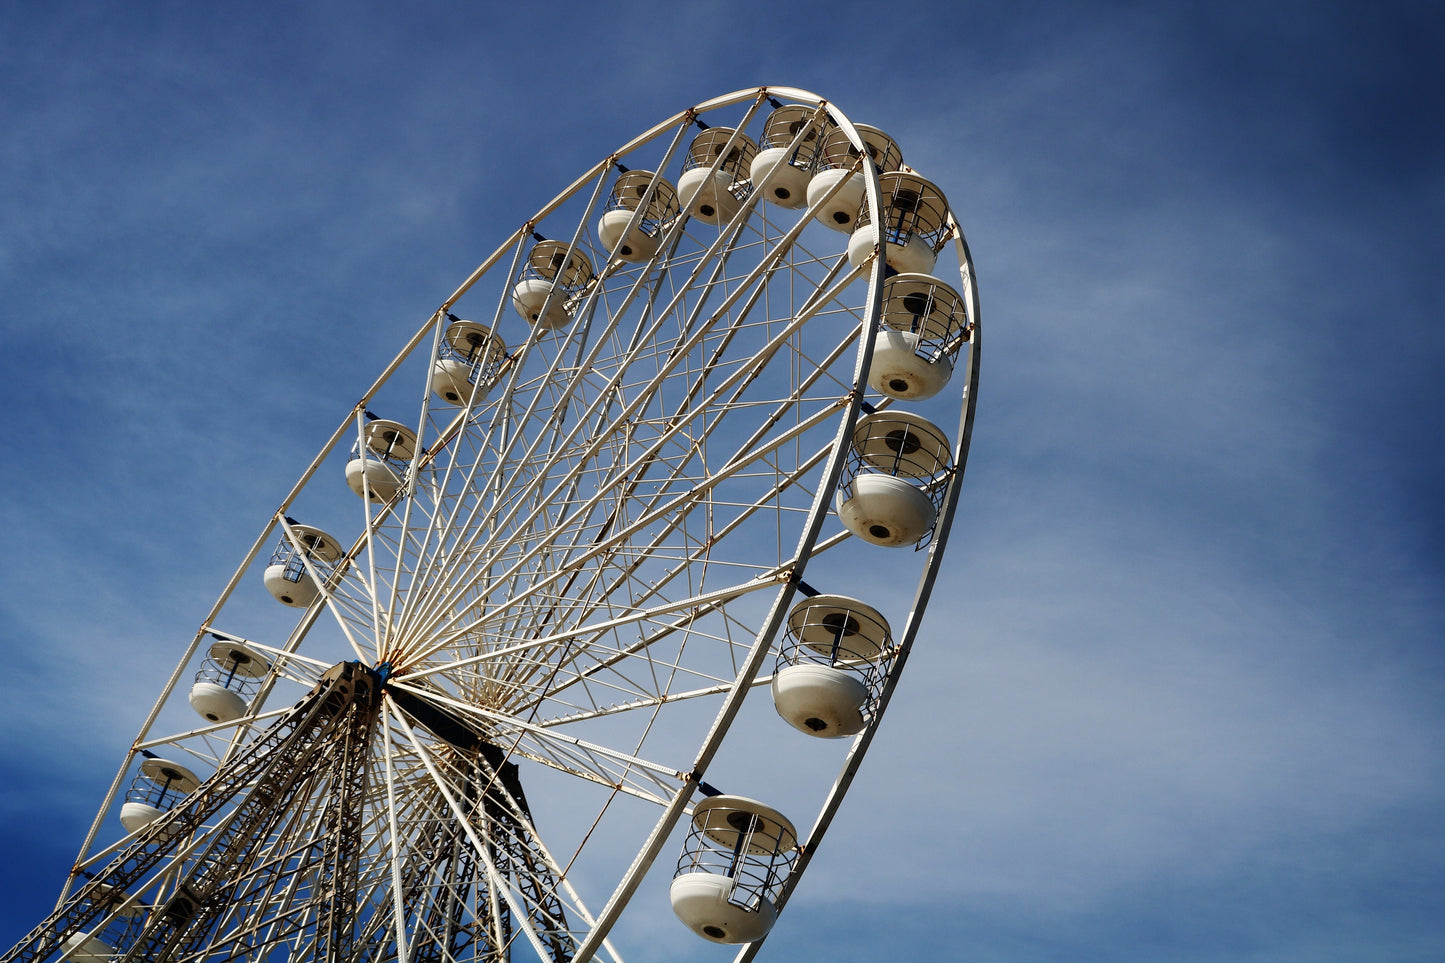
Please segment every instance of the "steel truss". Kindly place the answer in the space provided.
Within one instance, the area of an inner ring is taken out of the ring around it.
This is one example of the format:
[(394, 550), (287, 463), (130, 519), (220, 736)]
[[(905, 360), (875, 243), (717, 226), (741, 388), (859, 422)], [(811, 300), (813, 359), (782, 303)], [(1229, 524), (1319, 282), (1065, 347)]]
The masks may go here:
[[(107, 914), (136, 904), (114, 899), (115, 893), (150, 894), (145, 924), (129, 947), (116, 947), (116, 963), (189, 963), (195, 961), (298, 959), (321, 961), (380, 961), (398, 958), (393, 930), (381, 925), (382, 915), (361, 919), (360, 854), (367, 847), (365, 802), (385, 685), (378, 673), (354, 661), (327, 670), (313, 690), (189, 797), (146, 830), (0, 960), (17, 963), (55, 959), (65, 954), (66, 938), (103, 924)], [(465, 774), (457, 781), (467, 819), (433, 818), (407, 857), (403, 905), (426, 908), (411, 961), (505, 961), (515, 933), (510, 905), (489, 896), (474, 838), (484, 838), (490, 861), (521, 895), (532, 931), (539, 933), (553, 963), (570, 960), (572, 947), (552, 871), (531, 829), (531, 817), (515, 764), (449, 712), (412, 695), (396, 694), (393, 701), (440, 741), (437, 750), (450, 772)], [(290, 853), (276, 853), (270, 842), (298, 812), (319, 816), (305, 846)], [(236, 907), (268, 905), (267, 895), (285, 892), (291, 905), (286, 912), (241, 926), (226, 918)], [(441, 879), (455, 882), (444, 894), (425, 893)], [(310, 890), (308, 899), (295, 900), (297, 888)], [(211, 820), (218, 820), (219, 830), (206, 832)]]

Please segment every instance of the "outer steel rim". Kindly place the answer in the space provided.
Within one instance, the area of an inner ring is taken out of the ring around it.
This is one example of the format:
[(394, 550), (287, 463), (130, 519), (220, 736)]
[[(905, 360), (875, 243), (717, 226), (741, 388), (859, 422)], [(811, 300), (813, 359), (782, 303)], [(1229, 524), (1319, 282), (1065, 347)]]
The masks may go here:
[[(593, 167), (519, 229), (474, 271), (412, 338), (344, 420), (280, 506), (213, 607), (144, 724), (136, 745), (144, 744), (169, 695), (187, 674), (186, 670), (220, 612), (279, 527), (292, 534), (285, 515), (332, 452), (364, 430), (361, 413), (415, 349), (441, 334), (451, 307), (512, 253), (513, 265), (506, 277), (514, 277), (532, 228), (595, 181), (590, 217), (616, 158), (627, 155), (672, 130), (677, 133), (663, 166), (670, 165), (683, 133), (697, 114), (751, 101), (754, 112), (769, 95), (822, 110), (860, 148), (859, 132), (838, 110), (815, 94), (790, 88), (758, 88), (727, 95), (678, 114), (645, 132)], [(576, 959), (585, 959), (602, 946), (605, 936), (687, 807), (701, 778), (748, 692), (760, 684), (758, 674), (791, 604), (806, 561), (812, 556), (825, 520), (862, 395), (858, 391), (838, 415), (835, 439), (793, 557), (803, 563), (781, 584), (754, 643), (695, 758), (633, 863), (576, 953)], [(869, 728), (855, 738), (843, 768), (802, 848), (797, 868), (784, 887), (778, 907), (786, 901), (833, 816), (862, 759), (912, 645), (934, 580), (957, 499), (972, 430), (978, 372), (978, 304), (969, 249), (954, 225), (963, 291), (974, 330), (967, 351), (965, 395), (954, 459), (956, 465), (908, 619), (897, 640), (899, 649), (885, 684), (880, 706)], [(884, 271), (881, 259), (875, 257), (869, 270), (866, 317), (854, 367), (854, 384), (864, 384), (878, 322), (880, 289)], [(326, 608), (320, 601), (302, 618), (281, 651), (292, 655)], [(91, 848), (131, 765), (127, 758), (81, 851), (84, 855)], [(867, 203), (877, 207), (880, 198), (877, 176), (867, 170)], [(741, 950), (738, 959), (750, 959), (762, 941)]]

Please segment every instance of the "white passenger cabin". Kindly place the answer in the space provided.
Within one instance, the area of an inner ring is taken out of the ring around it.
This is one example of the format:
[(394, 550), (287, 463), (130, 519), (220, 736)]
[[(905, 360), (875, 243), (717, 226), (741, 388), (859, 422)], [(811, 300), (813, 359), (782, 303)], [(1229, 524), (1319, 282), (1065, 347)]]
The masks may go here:
[(323, 581), (330, 576), (336, 564), (345, 555), (338, 542), (320, 529), (297, 523), (289, 523), (295, 542), (283, 530), (281, 538), (263, 575), (265, 587), (277, 600), (290, 607), (304, 608), (309, 606), (319, 594), (320, 588), (312, 569)]
[(954, 361), (969, 336), (969, 324), (964, 301), (954, 289), (940, 279), (924, 274), (909, 273), (889, 277), (883, 284), (880, 329), (875, 337), (873, 354), (867, 382), (875, 390), (891, 398), (912, 401), (933, 397), (946, 386), (952, 375)]
[(580, 296), (595, 279), (592, 263), (581, 250), (575, 249), (568, 254), (569, 244), (559, 240), (541, 239), (529, 251), (525, 265), (511, 294), (514, 309), (530, 324), (548, 330), (560, 328), (571, 320)]
[[(824, 139), (817, 172), (810, 179), (807, 190), (807, 202), (810, 207), (818, 205), (815, 215), (822, 224), (836, 231), (851, 234), (855, 228), (857, 216), (864, 199), (866, 188), (866, 177), (861, 169), (860, 152), (842, 128), (834, 127)], [(901, 151), (891, 137), (874, 127), (859, 124), (856, 129), (864, 143), (866, 154), (880, 173), (898, 170), (902, 163)]]
[(627, 262), (638, 263), (647, 261), (657, 253), (663, 231), (680, 213), (677, 193), (671, 183), (661, 176), (645, 170), (630, 170), (620, 174), (612, 188), (607, 209), (600, 219), (597, 230), (599, 242), (609, 254)]
[(239, 642), (220, 638), (209, 647), (208, 657), (196, 675), (189, 696), (190, 705), (208, 722), (232, 722), (244, 715), (261, 681), (270, 670), (270, 662), (257, 651)]
[(690, 217), (709, 224), (726, 224), (740, 209), (751, 188), (749, 180), (751, 164), (757, 152), (757, 146), (748, 136), (728, 127), (711, 127), (698, 134), (690, 145), (677, 186), (681, 207)]
[(791, 104), (777, 107), (766, 121), (759, 151), (750, 163), (750, 176), (754, 190), (761, 190), (764, 200), (783, 209), (802, 209), (807, 203), (807, 189), (816, 161), (822, 138), (822, 124), (826, 122), (825, 117), (816, 117), (813, 108)]
[(379, 418), (367, 422), (362, 431), (364, 440), (354, 444), (345, 471), (348, 486), (359, 496), (383, 503), (389, 501), (404, 484), (408, 466), (416, 451), (416, 436), (412, 430), (397, 422)]
[(125, 890), (100, 884), (91, 896), (80, 901), (98, 910), (100, 914), (89, 932), (77, 932), (67, 936), (61, 945), (62, 952), (70, 954), (68, 959), (80, 963), (111, 963), (124, 955), (143, 930), (146, 908), (130, 900)]
[(946, 433), (918, 414), (889, 409), (860, 417), (853, 431), (849, 456), (834, 504), (844, 526), (855, 535), (875, 545), (894, 547), (916, 544), (934, 528), (943, 493), (943, 487), (953, 466), (951, 446)]
[(760, 802), (737, 796), (717, 795), (703, 799), (694, 807), (691, 826), (669, 893), (674, 912), (691, 930), (711, 942), (732, 944), (752, 942), (766, 935), (777, 919), (775, 901), (797, 855), (797, 832), (782, 814)]
[(197, 789), (201, 782), (191, 770), (174, 762), (157, 758), (145, 758), (120, 810), (120, 821), (128, 832), (136, 833), (162, 817), (179, 800)]
[(505, 343), (488, 326), (467, 320), (457, 319), (449, 324), (442, 337), (433, 371), (433, 392), (448, 403), (462, 408), (482, 404), (499, 377), (507, 357)]
[[(935, 185), (914, 173), (903, 171), (893, 171), (879, 175), (879, 185), (882, 198), (882, 221), (885, 258), (889, 267), (900, 273), (930, 273), (936, 261), (936, 253), (950, 231), (947, 200)], [(862, 267), (873, 254), (879, 242), (878, 229), (866, 204), (859, 212), (856, 225), (848, 244), (848, 258), (853, 267)]]
[(799, 601), (790, 612), (771, 687), (775, 707), (780, 716), (795, 728), (810, 735), (829, 739), (850, 736), (862, 731), (871, 719), (892, 654), (891, 630), (885, 617), (871, 606), (856, 599), (838, 595), (821, 594)]

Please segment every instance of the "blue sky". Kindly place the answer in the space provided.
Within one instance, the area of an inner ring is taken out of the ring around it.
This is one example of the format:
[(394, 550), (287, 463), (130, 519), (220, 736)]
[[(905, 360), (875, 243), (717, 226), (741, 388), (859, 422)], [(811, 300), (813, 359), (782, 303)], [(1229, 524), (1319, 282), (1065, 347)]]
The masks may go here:
[[(338, 420), (411, 332), (510, 231), (593, 162), (663, 117), (714, 95), (763, 83), (812, 89), (897, 138), (908, 162), (948, 191), (976, 258), (986, 338), (974, 448), (943, 582), (918, 648), (858, 783), (762, 958), (831, 961), (916, 957), (986, 961), (1421, 961), (1445, 958), (1445, 509), (1445, 340), (1439, 272), (1444, 214), (1445, 10), (1435, 4), (831, 4), (793, 11), (762, 3), (572, 5), (190, 4), (0, 5), (0, 406), (9, 421), (0, 577), (0, 812), (9, 831), (0, 943), (17, 938), (46, 912), (120, 756), (191, 633), (267, 516)], [(658, 943), (674, 959), (723, 959), (660, 915)]]

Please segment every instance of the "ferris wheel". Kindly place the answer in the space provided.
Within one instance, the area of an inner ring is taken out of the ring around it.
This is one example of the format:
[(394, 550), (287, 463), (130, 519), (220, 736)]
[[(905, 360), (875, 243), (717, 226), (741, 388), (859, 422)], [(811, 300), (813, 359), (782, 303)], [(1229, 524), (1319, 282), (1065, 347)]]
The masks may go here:
[[(661, 122), (598, 163), (514, 232), (426, 321), (354, 406), (278, 507), (195, 634), (118, 771), (53, 912), (0, 961), (611, 961), (628, 959), (628, 920), (663, 904), (699, 937), (753, 957), (793, 892), (858, 769), (918, 633), (958, 501), (976, 401), (980, 326), (971, 255), (942, 191), (905, 164), (899, 144), (806, 90), (769, 87), (721, 96)], [(777, 757), (800, 758), (786, 788), (776, 784)]]

